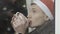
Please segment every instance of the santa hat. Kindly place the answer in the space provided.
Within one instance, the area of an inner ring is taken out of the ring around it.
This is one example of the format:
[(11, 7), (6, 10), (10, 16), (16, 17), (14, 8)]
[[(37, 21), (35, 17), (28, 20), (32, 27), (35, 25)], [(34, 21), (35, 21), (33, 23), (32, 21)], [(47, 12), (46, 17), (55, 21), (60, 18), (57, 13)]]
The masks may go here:
[(54, 17), (54, 0), (34, 0), (33, 3), (37, 4), (43, 11), (50, 19), (51, 20), (55, 19), (54, 18), (53, 15)]

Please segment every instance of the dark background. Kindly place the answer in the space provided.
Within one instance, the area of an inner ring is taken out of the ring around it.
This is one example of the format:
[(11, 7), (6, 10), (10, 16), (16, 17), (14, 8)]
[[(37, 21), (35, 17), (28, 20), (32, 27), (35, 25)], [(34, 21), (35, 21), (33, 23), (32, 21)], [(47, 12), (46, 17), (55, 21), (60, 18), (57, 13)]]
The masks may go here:
[[(23, 13), (26, 17), (27, 15), (27, 11), (26, 7), (23, 7), (23, 5), (26, 5), (26, 1), (24, 0), (18, 0), (14, 1), (10, 0), (0, 0), (0, 34), (14, 34), (15, 31), (14, 30), (12, 27), (10, 21), (11, 23), (11, 19), (14, 13), (15, 14), (16, 12), (20, 12)], [(2, 9), (7, 8), (4, 10)]]

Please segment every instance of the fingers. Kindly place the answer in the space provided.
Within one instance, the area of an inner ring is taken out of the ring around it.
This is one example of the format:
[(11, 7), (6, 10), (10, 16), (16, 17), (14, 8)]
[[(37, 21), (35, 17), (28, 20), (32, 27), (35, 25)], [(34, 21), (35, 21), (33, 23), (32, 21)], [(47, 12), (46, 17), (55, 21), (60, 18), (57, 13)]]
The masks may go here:
[(28, 26), (29, 25), (28, 20), (22, 13), (16, 12), (18, 13), (14, 14), (13, 18), (12, 16), (12, 21), (11, 22), (13, 27), (16, 32), (24, 32)]
[(20, 25), (23, 25), (28, 26), (27, 19), (22, 13), (16, 12), (18, 13), (14, 14), (13, 18), (12, 16), (12, 21), (11, 22), (14, 27), (16, 27)]

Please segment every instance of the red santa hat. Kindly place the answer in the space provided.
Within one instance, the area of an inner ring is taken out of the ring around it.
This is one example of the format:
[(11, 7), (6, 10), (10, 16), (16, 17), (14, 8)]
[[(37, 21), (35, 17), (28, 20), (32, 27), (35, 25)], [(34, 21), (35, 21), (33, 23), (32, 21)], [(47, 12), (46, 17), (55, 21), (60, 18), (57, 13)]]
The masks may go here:
[(34, 0), (33, 3), (37, 4), (43, 11), (50, 19), (51, 20), (55, 19), (54, 18), (53, 15), (54, 17), (54, 0)]

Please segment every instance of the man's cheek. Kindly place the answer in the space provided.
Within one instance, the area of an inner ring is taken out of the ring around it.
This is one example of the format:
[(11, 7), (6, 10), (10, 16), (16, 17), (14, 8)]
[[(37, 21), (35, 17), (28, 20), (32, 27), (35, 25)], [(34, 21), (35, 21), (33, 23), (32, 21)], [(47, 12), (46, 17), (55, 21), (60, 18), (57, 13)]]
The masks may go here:
[(37, 23), (39, 19), (37, 18), (39, 17), (35, 17), (33, 18), (32, 19), (32, 23)]
[(42, 24), (40, 20), (32, 20), (31, 27), (36, 27)]
[(37, 26), (42, 24), (44, 20), (39, 17), (36, 17), (32, 19), (32, 25)]

